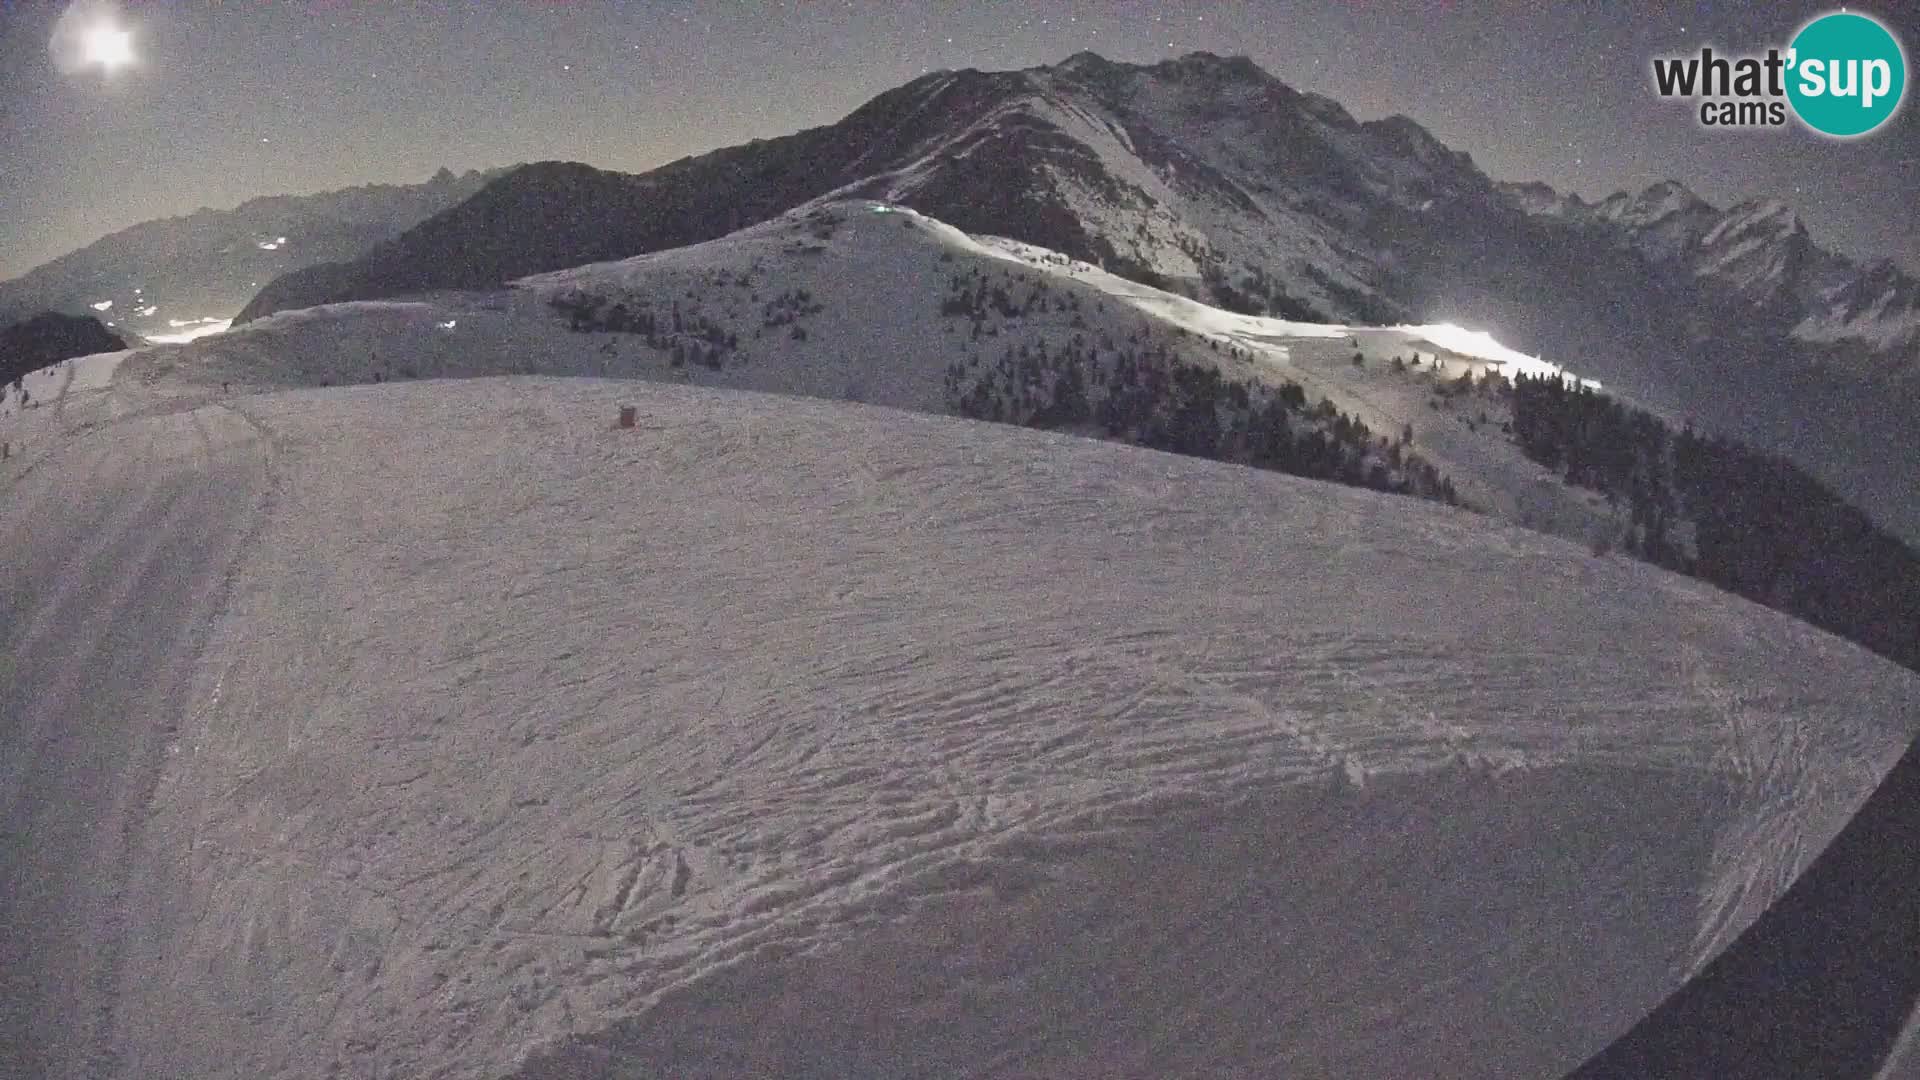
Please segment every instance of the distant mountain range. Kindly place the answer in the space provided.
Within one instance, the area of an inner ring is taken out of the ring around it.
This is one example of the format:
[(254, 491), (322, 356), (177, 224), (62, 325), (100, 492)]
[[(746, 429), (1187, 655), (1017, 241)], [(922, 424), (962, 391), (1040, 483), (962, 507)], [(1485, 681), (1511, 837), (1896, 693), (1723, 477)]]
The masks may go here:
[[(1247, 60), (1200, 53), (1150, 66), (1119, 64), (1085, 52), (1057, 66), (1021, 72), (937, 72), (882, 95), (835, 125), (687, 159), (636, 177), (556, 162), (522, 167), (473, 199), (344, 266), (304, 269), (266, 288), (241, 318), (325, 300), (372, 298), (428, 288), (495, 284), (528, 274), (709, 239), (827, 193), (889, 198), (969, 230), (1026, 240), (1216, 302), (1284, 316), (1389, 320), (1473, 309), (1474, 293), (1526, 274), (1534, 289), (1575, 292), (1540, 306), (1612, 309), (1612, 294), (1625, 292), (1688, 342), (1752, 338), (1756, 320), (1765, 331), (1871, 376), (1920, 383), (1920, 284), (1888, 262), (1862, 267), (1813, 243), (1797, 214), (1775, 199), (1719, 210), (1673, 181), (1592, 204), (1540, 184), (1497, 184), (1406, 116), (1358, 123), (1335, 101), (1289, 88)], [(1557, 351), (1565, 333), (1502, 325)]]
[(444, 169), (422, 185), (371, 185), (312, 195), (257, 198), (231, 210), (203, 209), (188, 215), (143, 223), (113, 234), (0, 285), (0, 326), (46, 311), (96, 316), (119, 330), (146, 337), (169, 334), (232, 316), (263, 286), (287, 270), (317, 262), (349, 259), (472, 196), (500, 172), (471, 171), (460, 176)]
[(1864, 266), (1814, 244), (1798, 214), (1778, 199), (1752, 200), (1722, 211), (1677, 182), (1666, 180), (1637, 194), (1619, 193), (1592, 205), (1538, 183), (1501, 185), (1503, 192), (1529, 213), (1637, 254), (1669, 285), (1718, 304), (1719, 310), (1762, 322), (1768, 330), (1841, 364), (1856, 365), (1860, 374), (1920, 386), (1920, 283), (1887, 260)]
[[(1603, 381), (1611, 392), (1667, 415), (1787, 453), (1909, 538), (1920, 539), (1920, 436), (1906, 420), (1920, 400), (1920, 282), (1888, 263), (1861, 265), (1816, 245), (1793, 210), (1773, 200), (1719, 209), (1672, 182), (1590, 203), (1539, 184), (1498, 183), (1406, 116), (1360, 123), (1335, 101), (1288, 87), (1245, 58), (1198, 53), (1152, 65), (1130, 65), (1083, 52), (1053, 66), (1010, 72), (936, 72), (880, 95), (835, 124), (687, 158), (637, 176), (555, 161), (526, 165), (493, 177), (439, 177), (378, 219), (329, 248), (279, 225), (247, 225), (201, 262), (239, 255), (275, 262), (217, 270), (225, 292), (162, 305), (152, 319), (231, 313), (246, 282), (263, 281), (237, 319), (329, 302), (494, 286), (528, 275), (710, 240), (820, 198), (875, 198), (912, 207), (969, 232), (1022, 239), (1236, 311), (1334, 322), (1460, 322)], [(154, 256), (125, 250), (82, 286), (63, 285), (65, 311), (82, 295), (115, 300), (109, 319), (128, 311), (129, 275), (167, 279)]]
[(1632, 401), (1788, 453), (1911, 538), (1920, 536), (1920, 485), (1910, 476), (1920, 440), (1902, 420), (1920, 395), (1920, 283), (1889, 264), (1862, 266), (1815, 245), (1795, 213), (1775, 201), (1718, 209), (1674, 183), (1590, 204), (1538, 184), (1499, 184), (1405, 116), (1360, 123), (1335, 101), (1288, 87), (1246, 59), (1200, 53), (1144, 67), (1081, 53), (1058, 65), (1014, 72), (937, 72), (880, 95), (836, 124), (682, 160), (636, 176), (554, 161), (525, 166), (354, 260), (299, 269), (269, 284), (243, 310), (241, 321), (295, 306), (499, 284), (522, 276), (708, 240), (820, 197), (872, 197), (908, 205), (968, 231), (1029, 241), (1234, 310), (1314, 320), (1461, 322), (1594, 376)]

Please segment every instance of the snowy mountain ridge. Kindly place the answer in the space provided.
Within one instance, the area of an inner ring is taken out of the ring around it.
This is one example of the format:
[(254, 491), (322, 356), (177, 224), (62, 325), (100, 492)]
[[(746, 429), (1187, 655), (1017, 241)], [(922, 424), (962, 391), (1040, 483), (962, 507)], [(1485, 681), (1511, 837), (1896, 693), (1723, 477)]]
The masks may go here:
[[(1455, 401), (1452, 389), (1463, 376), (1557, 373), (1559, 368), (1454, 326), (1325, 324), (1237, 314), (1132, 281), (1033, 244), (970, 234), (899, 204), (829, 197), (716, 241), (526, 278), (507, 290), (435, 293), (412, 301), (366, 301), (277, 314), (179, 349), (154, 351), (152, 361), (200, 383), (253, 387), (304, 386), (507, 373), (629, 376), (853, 401), (1040, 424), (1056, 400), (1064, 357), (1081, 357), (1090, 408), (1118, 393), (1118, 371), (1193, 368), (1279, 393), (1296, 386), (1302, 410), (1294, 427), (1367, 431), (1367, 465), (1385, 468), (1391, 485), (1422, 461), (1468, 505), (1585, 543), (1613, 542), (1628, 528), (1621, 511), (1595, 493), (1570, 488), (1513, 446), (1497, 403)], [(1103, 426), (1092, 418), (1062, 427), (1108, 438), (1132, 420)]]
[[(1345, 232), (1384, 202), (1406, 209), (1492, 190), (1466, 154), (1450, 151), (1406, 116), (1360, 123), (1332, 100), (1294, 90), (1245, 59), (1200, 53), (1150, 66), (1119, 64), (1085, 52), (1060, 65), (1009, 72), (937, 72), (882, 95), (836, 125), (682, 161), (623, 181), (608, 173), (581, 184), (549, 165), (518, 181), (508, 177), (493, 200), (510, 200), (516, 186), (630, 188), (678, 199), (689, 176), (705, 179), (704, 201), (736, 203), (728, 213), (663, 214), (625, 241), (649, 249), (705, 239), (822, 195), (881, 198), (915, 207), (968, 231), (1011, 236), (1117, 269), (1156, 276), (1198, 295), (1218, 284), (1239, 288), (1245, 275), (1294, 281), (1299, 296), (1276, 291), (1261, 301), (1317, 317), (1404, 314), (1390, 298), (1374, 302), (1379, 269)], [(430, 267), (428, 257), (462, 231), (458, 212), (366, 261), (359, 274), (266, 293), (241, 320), (283, 307), (455, 284), (494, 284), (543, 267), (525, 266), (492, 281), (448, 279), (459, 267)], [(816, 166), (804, 180), (786, 171), (803, 149)], [(470, 216), (500, 223), (500, 207), (475, 206)], [(566, 214), (566, 205), (547, 205), (549, 217)]]
[[(687, 198), (681, 187), (698, 175), (707, 188), (675, 213), (650, 211), (638, 232), (615, 221), (602, 251), (559, 251), (473, 278), (448, 243), (468, 231), (458, 220), (386, 251), (361, 270), (312, 271), (263, 294), (241, 318), (328, 300), (375, 298), (425, 287), (492, 285), (529, 273), (708, 239), (824, 194), (880, 198), (916, 207), (971, 232), (1015, 237), (1216, 302), (1297, 317), (1382, 321), (1416, 315), (1429, 303), (1421, 246), (1449, 241), (1422, 227), (1421, 216), (1469, 217), (1496, 241), (1515, 230), (1502, 211), (1588, 228), (1647, 257), (1654, 269), (1749, 304), (1813, 347), (1856, 345), (1853, 367), (1864, 376), (1905, 380), (1915, 375), (1913, 285), (1884, 281), (1888, 268), (1864, 268), (1813, 244), (1797, 214), (1778, 199), (1754, 199), (1721, 211), (1673, 180), (1590, 204), (1540, 184), (1497, 183), (1406, 116), (1359, 123), (1335, 101), (1290, 88), (1245, 58), (1198, 53), (1152, 65), (1129, 65), (1083, 52), (1058, 65), (1011, 72), (937, 72), (886, 93), (835, 125), (678, 162), (635, 178), (604, 174), (583, 184), (539, 167), (516, 183), (591, 194), (597, 186)], [(818, 159), (812, 176), (793, 175), (798, 157)], [(549, 217), (570, 212), (563, 203), (538, 208)], [(477, 217), (501, 226), (503, 206)], [(724, 214), (702, 199), (735, 203)]]
[(1791, 338), (1864, 373), (1910, 387), (1920, 380), (1920, 281), (1885, 260), (1863, 266), (1815, 244), (1799, 215), (1781, 199), (1752, 199), (1722, 210), (1676, 182), (1664, 181), (1637, 193), (1620, 192), (1591, 205), (1573, 195), (1563, 196), (1544, 184), (1504, 184), (1501, 190), (1526, 213), (1575, 227), (1591, 229), (1642, 254), (1657, 271), (1686, 278), (1748, 306), (1750, 313), (1787, 326)]
[(1901, 464), (1920, 451), (1920, 435), (1898, 419), (1915, 393), (1905, 293), (1875, 277), (1847, 278), (1786, 214), (1754, 205), (1726, 220), (1683, 207), (1640, 233), (1649, 252), (1681, 262), (1665, 270), (1609, 222), (1582, 224), (1527, 212), (1522, 201), (1405, 117), (1360, 123), (1335, 102), (1290, 88), (1245, 59), (1198, 54), (1151, 65), (1120, 64), (1085, 53), (1061, 65), (1006, 72), (935, 72), (882, 94), (833, 125), (712, 152), (632, 177), (559, 162), (523, 167), (359, 260), (301, 270), (273, 282), (248, 304), (241, 320), (315, 304), (497, 286), (530, 275), (704, 242), (826, 196), (896, 201), (976, 235), (1006, 236), (1234, 311), (1320, 323), (1455, 324), (1488, 330), (1526, 354), (1551, 355), (1642, 402), (1791, 457), (1913, 540), (1920, 537), (1920, 481)]

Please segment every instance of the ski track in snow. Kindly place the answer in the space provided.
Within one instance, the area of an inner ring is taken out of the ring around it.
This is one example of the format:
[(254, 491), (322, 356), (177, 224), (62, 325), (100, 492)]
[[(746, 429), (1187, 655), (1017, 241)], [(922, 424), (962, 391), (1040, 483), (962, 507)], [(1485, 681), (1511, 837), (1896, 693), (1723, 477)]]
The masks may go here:
[[(1830, 638), (1678, 578), (1428, 505), (1082, 440), (853, 406), (598, 380), (502, 379), (295, 392), (234, 401), (275, 445), (270, 511), (232, 580), (159, 782), (130, 908), (116, 1043), (127, 1075), (595, 1075), (600, 1053), (694, 1074), (889, 1071), (902, 1062), (964, 1075), (1174, 1075), (1277, 1070), (1393, 1075), (1423, 1059), (1440, 1075), (1484, 1075), (1574, 1065), (1685, 977), (1722, 877), (1775, 891), (1840, 825), (1903, 745), (1919, 694), (1906, 673)], [(1758, 783), (1749, 744), (1799, 741), (1830, 798)], [(1734, 740), (1707, 678), (1738, 680), (1750, 740)], [(612, 428), (617, 403), (639, 403), (638, 430)]]
[[(147, 418), (74, 439), (0, 493), (0, 536), (11, 562), (0, 606), (0, 775), (0, 928), (0, 1075), (105, 1076), (118, 1066), (112, 1035), (114, 995), (130, 913), (123, 899), (133, 876), (129, 869), (168, 728), (184, 693), (200, 640), (218, 608), (219, 575), (235, 556), (261, 479), (259, 446), (251, 429), (225, 410), (203, 409)], [(48, 412), (57, 421), (62, 397)]]

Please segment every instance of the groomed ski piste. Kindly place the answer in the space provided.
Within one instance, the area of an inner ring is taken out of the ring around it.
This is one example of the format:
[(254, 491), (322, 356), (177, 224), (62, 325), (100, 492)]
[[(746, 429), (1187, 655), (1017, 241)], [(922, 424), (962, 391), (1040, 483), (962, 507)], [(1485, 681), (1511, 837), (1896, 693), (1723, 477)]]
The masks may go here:
[[(773, 388), (932, 409), (920, 356), (934, 336), (830, 342), (836, 322), (719, 372), (675, 370), (622, 337), (556, 328), (550, 290), (645, 267), (641, 259), (491, 294), (289, 312), (215, 338), (70, 363), (94, 374), (0, 420), (25, 449), (0, 466), (0, 532), (11, 556), (0, 701), (6, 885), (0, 889), (0, 1039), (19, 1071), (58, 1076), (1557, 1076), (1601, 1050), (1728, 945), (1845, 824), (1920, 729), (1920, 679), (1849, 644), (1699, 583), (1457, 509), (1107, 443), (867, 405), (746, 391)], [(1245, 361), (1309, 366), (1291, 340)]]

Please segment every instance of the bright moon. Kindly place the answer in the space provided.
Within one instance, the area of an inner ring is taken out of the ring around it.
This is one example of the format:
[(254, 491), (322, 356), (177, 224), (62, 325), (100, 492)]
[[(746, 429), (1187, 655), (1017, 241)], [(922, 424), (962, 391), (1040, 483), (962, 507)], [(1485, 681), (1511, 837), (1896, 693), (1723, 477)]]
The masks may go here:
[(109, 73), (131, 63), (134, 58), (131, 43), (131, 33), (109, 24), (101, 24), (87, 30), (83, 42), (83, 55), (88, 64), (98, 66)]

